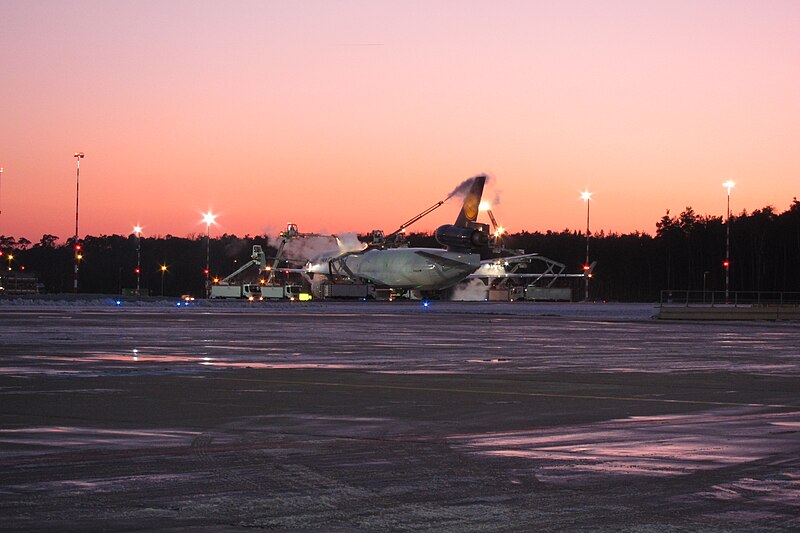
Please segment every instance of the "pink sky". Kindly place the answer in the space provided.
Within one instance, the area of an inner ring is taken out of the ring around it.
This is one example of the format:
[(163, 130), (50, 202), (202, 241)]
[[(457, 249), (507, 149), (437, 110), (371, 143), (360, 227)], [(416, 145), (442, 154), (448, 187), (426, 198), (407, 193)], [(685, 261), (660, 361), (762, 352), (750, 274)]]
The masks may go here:
[[(201, 213), (210, 209), (220, 215), (214, 233), (254, 234), (277, 232), (288, 220), (298, 223), (302, 232), (389, 231), (440, 199), (465, 178), (483, 172), (493, 175), (491, 198), (499, 191), (501, 202), (493, 212), (510, 231), (584, 228), (586, 208), (579, 191), (592, 190), (592, 230), (655, 232), (655, 223), (669, 208), (674, 215), (690, 204), (700, 214), (725, 214), (725, 179), (735, 180), (731, 208), (736, 212), (772, 205), (783, 212), (800, 189), (800, 1), (418, 1), (136, 1), (0, 0), (0, 166), (4, 167), (0, 192), (0, 233), (37, 241), (45, 232), (65, 238), (74, 233), (75, 151), (86, 152), (81, 168), (81, 234), (128, 234), (138, 222), (146, 235), (204, 233)], [(458, 206), (453, 202), (411, 228), (425, 231), (455, 219)]]

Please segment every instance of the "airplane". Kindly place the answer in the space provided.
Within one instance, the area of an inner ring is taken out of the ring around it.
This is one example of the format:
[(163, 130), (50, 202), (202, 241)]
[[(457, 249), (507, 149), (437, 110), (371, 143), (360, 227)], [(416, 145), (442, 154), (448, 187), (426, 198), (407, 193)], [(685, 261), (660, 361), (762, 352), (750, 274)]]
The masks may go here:
[[(473, 177), (468, 187), (462, 207), (454, 224), (445, 224), (435, 230), (435, 239), (446, 248), (398, 247), (376, 247), (341, 253), (307, 262), (304, 269), (290, 269), (313, 277), (320, 276), (331, 278), (347, 278), (354, 281), (371, 283), (377, 286), (403, 291), (407, 290), (434, 291), (450, 287), (465, 279), (481, 266), (480, 249), (486, 247), (489, 241), (488, 225), (476, 222), (486, 178), (485, 174)], [(409, 223), (405, 223), (394, 235), (399, 235)], [(444, 200), (422, 214), (427, 213), (443, 204)]]

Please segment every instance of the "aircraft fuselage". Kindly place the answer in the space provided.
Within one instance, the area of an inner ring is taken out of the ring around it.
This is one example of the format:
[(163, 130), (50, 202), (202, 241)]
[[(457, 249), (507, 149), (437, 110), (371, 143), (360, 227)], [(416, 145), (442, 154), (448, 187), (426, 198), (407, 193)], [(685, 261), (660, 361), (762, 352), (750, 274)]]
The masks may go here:
[[(454, 285), (476, 270), (480, 265), (480, 256), (475, 254), (456, 252), (432, 248), (395, 248), (382, 250), (376, 249), (343, 255), (334, 259), (339, 269), (352, 278), (368, 281), (380, 286), (391, 287), (397, 289), (438, 290)], [(309, 269), (312, 273), (328, 274), (330, 266), (317, 263)]]

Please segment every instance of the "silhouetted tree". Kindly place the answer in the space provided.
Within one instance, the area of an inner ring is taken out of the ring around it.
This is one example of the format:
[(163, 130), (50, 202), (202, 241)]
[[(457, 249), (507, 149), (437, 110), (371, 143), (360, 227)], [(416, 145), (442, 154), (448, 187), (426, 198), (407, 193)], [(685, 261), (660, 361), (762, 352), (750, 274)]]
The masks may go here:
[[(704, 288), (718, 291), (724, 289), (724, 270), (726, 222), (722, 217), (701, 216), (687, 206), (676, 218), (668, 212), (657, 222), (655, 236), (637, 232), (623, 235), (598, 233), (591, 236), (590, 259), (598, 262), (591, 285), (591, 297), (595, 299), (627, 301), (655, 301), (662, 290)], [(800, 202), (795, 198), (787, 211), (779, 213), (771, 206), (731, 217), (731, 290), (800, 291)], [(205, 280), (206, 234), (194, 234), (186, 237), (164, 236), (141, 237), (142, 288), (159, 295), (161, 284), (161, 265), (167, 265), (164, 281), (165, 295), (202, 294)], [(79, 287), (81, 292), (118, 293), (124, 288), (135, 288), (136, 236), (113, 235), (87, 236), (83, 242)], [(46, 234), (34, 245), (24, 237), (0, 236), (0, 250), (14, 255), (14, 267), (37, 273), (47, 292), (71, 291), (72, 285), (73, 239), (59, 245), (57, 236)], [(585, 235), (577, 231), (563, 230), (559, 232), (522, 232), (505, 236), (505, 247), (539, 254), (564, 264), (569, 272), (580, 272), (585, 259)], [(211, 275), (224, 277), (249, 261), (253, 244), (261, 245), (269, 257), (276, 253), (265, 235), (240, 237), (224, 234), (210, 240)], [(439, 247), (432, 235), (411, 232), (407, 237), (410, 246)]]

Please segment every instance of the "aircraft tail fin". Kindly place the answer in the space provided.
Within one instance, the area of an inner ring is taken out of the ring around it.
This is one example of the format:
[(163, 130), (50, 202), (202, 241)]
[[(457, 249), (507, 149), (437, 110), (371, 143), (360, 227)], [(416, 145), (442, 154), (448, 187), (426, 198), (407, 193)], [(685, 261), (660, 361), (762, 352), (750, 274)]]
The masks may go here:
[(465, 197), (463, 206), (454, 225), (461, 227), (470, 227), (477, 219), (482, 194), (487, 175), (477, 175), (473, 180), (468, 192)]

